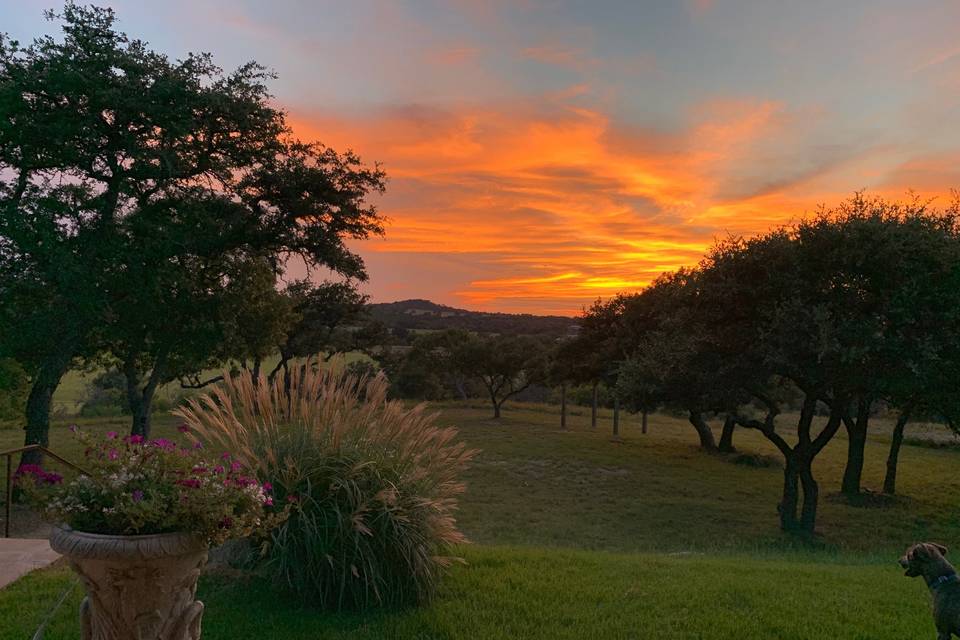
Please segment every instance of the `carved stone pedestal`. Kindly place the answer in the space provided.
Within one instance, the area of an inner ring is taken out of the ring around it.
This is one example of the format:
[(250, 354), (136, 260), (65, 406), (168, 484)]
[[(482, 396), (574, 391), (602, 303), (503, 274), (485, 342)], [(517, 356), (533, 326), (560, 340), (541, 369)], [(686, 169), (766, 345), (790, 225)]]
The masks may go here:
[(54, 528), (50, 539), (51, 547), (66, 557), (73, 569), (82, 578), (87, 595), (81, 606), (82, 640), (200, 640), (203, 604), (195, 599), (197, 580), (207, 557), (207, 546), (192, 536), (177, 533), (139, 536), (116, 536), (82, 533), (66, 528)]

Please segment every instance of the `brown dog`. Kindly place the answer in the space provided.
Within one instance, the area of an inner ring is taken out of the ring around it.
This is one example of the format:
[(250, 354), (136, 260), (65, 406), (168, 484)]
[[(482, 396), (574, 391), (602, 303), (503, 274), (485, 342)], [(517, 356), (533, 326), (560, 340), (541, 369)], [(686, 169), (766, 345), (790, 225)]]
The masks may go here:
[(899, 561), (900, 566), (905, 569), (905, 575), (909, 577), (922, 576), (931, 592), (933, 600), (933, 614), (939, 640), (949, 640), (954, 635), (960, 636), (960, 580), (955, 569), (944, 557), (948, 548), (934, 543), (919, 543), (910, 547)]

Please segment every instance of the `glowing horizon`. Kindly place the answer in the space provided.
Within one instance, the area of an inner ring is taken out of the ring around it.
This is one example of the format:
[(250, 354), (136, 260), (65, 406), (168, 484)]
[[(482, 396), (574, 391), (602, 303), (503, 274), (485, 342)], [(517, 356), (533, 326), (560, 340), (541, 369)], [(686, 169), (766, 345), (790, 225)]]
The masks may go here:
[[(272, 89), (297, 134), (383, 164), (391, 182), (378, 204), (390, 221), (385, 238), (351, 244), (366, 259), (371, 280), (364, 288), (376, 302), (418, 297), (476, 310), (573, 314), (597, 298), (643, 287), (661, 272), (696, 263), (716, 237), (761, 232), (847, 198), (856, 190), (897, 198), (913, 189), (925, 197), (943, 196), (960, 184), (960, 132), (953, 125), (960, 110), (960, 52), (951, 29), (960, 17), (960, 5), (934, 2), (766, 3), (711, 1), (579, 4), (530, 0), (518, 3), (456, 2), (236, 3), (181, 0), (150, 8), (131, 1), (114, 2), (122, 29), (172, 56), (206, 49), (227, 69), (254, 58), (279, 73)], [(42, 5), (0, 0), (5, 30), (24, 41), (52, 28), (41, 18)]]

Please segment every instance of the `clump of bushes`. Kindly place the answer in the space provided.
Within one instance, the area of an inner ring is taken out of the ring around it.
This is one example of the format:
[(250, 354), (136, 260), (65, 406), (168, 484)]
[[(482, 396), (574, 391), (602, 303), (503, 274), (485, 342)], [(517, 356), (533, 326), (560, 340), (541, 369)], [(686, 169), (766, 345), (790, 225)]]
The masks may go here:
[(265, 559), (265, 569), (309, 603), (336, 610), (413, 604), (428, 599), (454, 558), (452, 546), (465, 541), (454, 519), (458, 496), (465, 490), (459, 477), (474, 453), (456, 439), (456, 429), (436, 427), (436, 415), (426, 412), (424, 404), (408, 409), (400, 402), (387, 399), (387, 383), (383, 374), (372, 377), (349, 375), (340, 368), (322, 369), (305, 364), (291, 369), (289, 382), (279, 376), (272, 384), (247, 372), (239, 373), (175, 411), (205, 442), (234, 452), (257, 472), (260, 480), (271, 483), (276, 499), (292, 505), (289, 519), (272, 532), (272, 543)]

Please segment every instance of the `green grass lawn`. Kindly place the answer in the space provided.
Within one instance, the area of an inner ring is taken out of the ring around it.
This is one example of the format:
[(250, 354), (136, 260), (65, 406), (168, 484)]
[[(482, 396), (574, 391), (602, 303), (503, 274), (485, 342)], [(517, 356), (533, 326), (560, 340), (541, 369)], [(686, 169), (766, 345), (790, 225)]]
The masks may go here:
[[(440, 405), (441, 421), (459, 426), (466, 442), (482, 451), (469, 473), (459, 520), (474, 544), (464, 550), (469, 564), (456, 568), (435, 603), (418, 610), (350, 618), (293, 608), (266, 585), (209, 575), (201, 585), (201, 598), (208, 604), (204, 638), (582, 638), (905, 638), (932, 635), (924, 585), (904, 578), (893, 562), (909, 542), (927, 539), (960, 545), (960, 454), (955, 449), (906, 446), (901, 456), (900, 498), (884, 508), (854, 507), (836, 499), (847, 442), (840, 436), (826, 448), (814, 467), (822, 489), (820, 539), (812, 545), (799, 543), (778, 532), (776, 508), (783, 473), (779, 466), (756, 468), (699, 452), (692, 428), (684, 420), (658, 415), (651, 418), (649, 435), (641, 435), (634, 416), (623, 425), (623, 442), (611, 442), (607, 414), (596, 433), (588, 430), (588, 411), (572, 417), (570, 431), (560, 432), (555, 411), (536, 406), (508, 406), (501, 422), (491, 420), (486, 406)], [(0, 629), (22, 619), (4, 637), (28, 637), (71, 577), (61, 569), (35, 573), (0, 593)], [(887, 426), (879, 422), (868, 446), (865, 486), (879, 489), (884, 468)], [(74, 638), (77, 591), (45, 638)], [(776, 452), (758, 433), (737, 432), (737, 446), (745, 453), (775, 456)], [(55, 427), (52, 439), (53, 450), (77, 456), (64, 424)], [(125, 420), (84, 421), (84, 428), (125, 429)], [(20, 432), (0, 430), (0, 449), (19, 444)], [(171, 435), (174, 422), (168, 418), (157, 418), (157, 435)]]
[[(550, 549), (477, 546), (466, 551), (467, 565), (456, 568), (434, 603), (419, 609), (361, 615), (333, 615), (295, 606), (260, 582), (209, 576), (202, 580), (199, 594), (207, 606), (203, 624), (205, 640), (316, 639), (558, 639), (608, 638), (613, 639), (826, 639), (899, 640), (933, 635), (923, 584), (904, 578), (892, 563), (883, 565), (824, 558), (759, 559), (740, 555), (724, 556), (625, 554)], [(28, 639), (73, 577), (66, 568), (34, 572), (0, 593), (0, 617), (4, 639)], [(45, 635), (46, 640), (77, 638), (76, 612), (82, 593), (77, 585), (53, 619)]]

